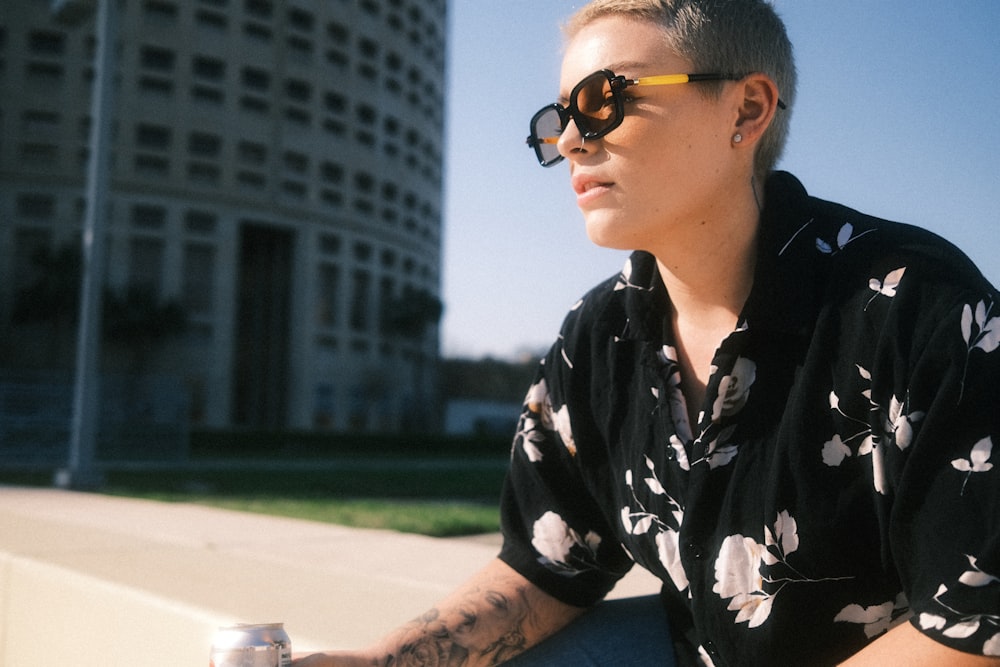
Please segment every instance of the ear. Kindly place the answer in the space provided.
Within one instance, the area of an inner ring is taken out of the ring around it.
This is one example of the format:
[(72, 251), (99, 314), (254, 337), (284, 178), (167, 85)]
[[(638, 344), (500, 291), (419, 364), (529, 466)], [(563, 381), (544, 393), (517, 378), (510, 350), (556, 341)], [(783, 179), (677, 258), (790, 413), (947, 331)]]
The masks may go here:
[(738, 100), (739, 104), (735, 131), (742, 135), (744, 145), (754, 145), (770, 124), (778, 108), (779, 96), (777, 86), (771, 78), (761, 73), (754, 73), (739, 82), (737, 94), (742, 96), (742, 100)]

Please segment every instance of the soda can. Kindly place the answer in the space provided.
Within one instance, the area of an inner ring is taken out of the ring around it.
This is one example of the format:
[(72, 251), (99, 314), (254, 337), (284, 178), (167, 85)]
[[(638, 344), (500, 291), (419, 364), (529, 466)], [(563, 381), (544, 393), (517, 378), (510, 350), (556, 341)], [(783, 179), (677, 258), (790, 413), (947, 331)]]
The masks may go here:
[(290, 639), (280, 622), (269, 624), (240, 624), (220, 628), (213, 640), (210, 655), (209, 667), (290, 667), (292, 654)]

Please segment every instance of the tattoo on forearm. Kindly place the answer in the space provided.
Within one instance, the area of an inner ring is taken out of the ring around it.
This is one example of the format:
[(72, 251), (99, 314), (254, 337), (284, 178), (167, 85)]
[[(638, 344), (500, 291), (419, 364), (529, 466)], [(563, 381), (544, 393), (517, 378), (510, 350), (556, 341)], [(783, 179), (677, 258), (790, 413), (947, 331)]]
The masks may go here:
[(404, 627), (398, 653), (382, 656), (376, 664), (380, 667), (460, 667), (478, 663), (498, 665), (522, 652), (527, 646), (526, 631), (533, 618), (531, 608), (523, 587), (512, 597), (497, 591), (476, 588), (465, 591), (457, 607), (444, 612), (436, 608), (425, 613)]

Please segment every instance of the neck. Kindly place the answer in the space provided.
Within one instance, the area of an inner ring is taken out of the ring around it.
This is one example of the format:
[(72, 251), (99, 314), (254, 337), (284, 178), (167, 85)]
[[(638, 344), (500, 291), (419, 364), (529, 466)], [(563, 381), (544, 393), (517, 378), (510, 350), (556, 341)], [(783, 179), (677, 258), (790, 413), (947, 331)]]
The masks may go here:
[(675, 227), (679, 231), (653, 252), (657, 259), (660, 271), (673, 305), (675, 323), (679, 320), (700, 329), (715, 329), (734, 326), (752, 287), (759, 222), (759, 208), (753, 189), (748, 184), (742, 197), (737, 198), (723, 211), (696, 223)]

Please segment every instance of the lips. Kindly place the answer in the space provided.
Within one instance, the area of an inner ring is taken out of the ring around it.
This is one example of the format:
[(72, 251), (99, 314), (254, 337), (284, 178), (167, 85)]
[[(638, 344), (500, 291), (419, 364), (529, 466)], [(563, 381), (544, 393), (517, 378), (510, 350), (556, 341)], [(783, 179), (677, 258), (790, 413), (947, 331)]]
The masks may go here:
[(579, 175), (575, 175), (572, 180), (572, 187), (579, 198), (599, 188), (605, 189), (611, 187), (613, 183), (600, 180), (591, 176)]

